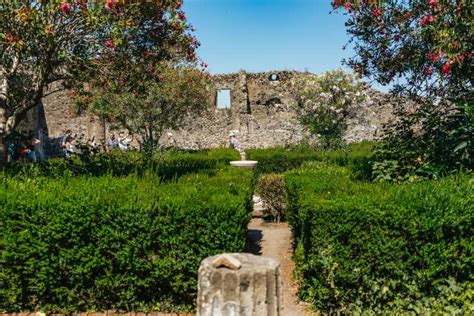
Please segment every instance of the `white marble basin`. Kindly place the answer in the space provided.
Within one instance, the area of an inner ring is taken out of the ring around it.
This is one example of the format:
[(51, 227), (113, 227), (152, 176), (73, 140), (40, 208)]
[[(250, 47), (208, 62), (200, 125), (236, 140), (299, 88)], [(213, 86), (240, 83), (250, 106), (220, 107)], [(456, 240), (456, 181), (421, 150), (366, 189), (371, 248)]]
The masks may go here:
[(247, 160), (243, 160), (239, 161), (231, 161), (230, 164), (235, 167), (247, 169), (252, 169), (256, 166), (258, 162), (257, 161)]

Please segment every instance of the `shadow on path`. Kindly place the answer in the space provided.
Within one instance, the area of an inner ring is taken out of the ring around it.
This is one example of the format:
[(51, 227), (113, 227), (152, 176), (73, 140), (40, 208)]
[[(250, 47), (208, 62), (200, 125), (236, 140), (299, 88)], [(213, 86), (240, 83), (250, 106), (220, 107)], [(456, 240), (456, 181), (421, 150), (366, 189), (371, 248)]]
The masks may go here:
[(256, 255), (262, 255), (262, 248), (261, 244), (263, 236), (262, 231), (263, 230), (255, 229), (250, 229), (248, 230), (247, 239), (247, 245), (246, 252)]

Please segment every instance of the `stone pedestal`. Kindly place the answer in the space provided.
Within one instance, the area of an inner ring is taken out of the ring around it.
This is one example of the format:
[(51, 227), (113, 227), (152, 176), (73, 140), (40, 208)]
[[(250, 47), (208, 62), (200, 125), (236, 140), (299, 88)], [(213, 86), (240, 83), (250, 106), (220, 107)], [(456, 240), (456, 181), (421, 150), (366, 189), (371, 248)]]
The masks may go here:
[(233, 269), (225, 267), (214, 267), (213, 262), (220, 262), (219, 256), (209, 257), (203, 260), (199, 269), (197, 312), (197, 316), (229, 316), (233, 315), (252, 316), (276, 316), (283, 315), (282, 289), (280, 271), (280, 264), (275, 260), (271, 258), (240, 253), (227, 254), (241, 263), (240, 267)]

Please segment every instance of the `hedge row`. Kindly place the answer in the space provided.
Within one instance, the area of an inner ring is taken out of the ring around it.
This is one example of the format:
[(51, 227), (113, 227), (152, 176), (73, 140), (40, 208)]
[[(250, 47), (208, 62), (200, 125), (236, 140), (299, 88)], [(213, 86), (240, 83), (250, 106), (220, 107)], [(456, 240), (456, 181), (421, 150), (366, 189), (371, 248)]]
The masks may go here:
[(80, 175), (101, 176), (105, 175), (122, 176), (133, 174), (137, 174), (142, 175), (147, 172), (159, 174), (161, 178), (173, 178), (187, 173), (205, 170), (211, 170), (228, 165), (230, 161), (240, 159), (239, 155), (235, 150), (223, 148), (217, 149), (186, 153), (171, 151), (156, 154), (150, 157), (140, 152), (134, 151), (130, 151), (126, 152), (118, 150), (112, 152), (108, 154), (102, 153), (87, 155), (74, 156), (69, 160), (62, 158), (57, 158), (34, 164), (13, 163), (8, 166), (7, 172), (13, 175), (36, 176), (61, 177), (66, 174), (73, 175)]
[(252, 173), (239, 170), (221, 170), (212, 175), (194, 174), (183, 176), (177, 181), (164, 184), (152, 177), (71, 177), (24, 181), (8, 178), (1, 179), (0, 188), (0, 311), (28, 311), (73, 312), (110, 310), (165, 310), (179, 307), (192, 308), (196, 294), (197, 272), (201, 259), (221, 252), (240, 252), (245, 249), (247, 226), (250, 219)]
[(321, 161), (342, 166), (347, 166), (352, 170), (355, 177), (366, 179), (370, 177), (371, 169), (369, 162), (373, 145), (371, 142), (364, 142), (349, 145), (346, 149), (330, 150), (316, 149), (305, 146), (297, 146), (285, 148), (281, 147), (277, 148), (263, 149), (251, 149), (246, 151), (250, 160), (256, 160), (259, 162), (255, 171), (259, 174), (264, 173), (282, 173), (288, 170), (300, 167), (305, 161)]
[(352, 182), (349, 169), (337, 166), (313, 163), (285, 174), (290, 205), (287, 216), (292, 227), (296, 245), (295, 260), (301, 284), (300, 294), (303, 299), (312, 303), (316, 309), (326, 312), (414, 312), (461, 313), (472, 314), (474, 310), (474, 196), (472, 177), (462, 176), (447, 178), (437, 181), (426, 181), (415, 184), (379, 184)]

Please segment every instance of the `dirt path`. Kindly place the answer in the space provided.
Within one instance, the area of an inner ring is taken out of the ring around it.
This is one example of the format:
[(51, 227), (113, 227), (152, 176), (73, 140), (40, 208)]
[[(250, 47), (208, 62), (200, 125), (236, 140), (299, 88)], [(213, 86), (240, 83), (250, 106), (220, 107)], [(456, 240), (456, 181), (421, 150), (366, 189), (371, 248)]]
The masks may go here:
[(294, 264), (291, 258), (292, 254), (291, 243), (291, 230), (287, 223), (268, 223), (260, 218), (253, 218), (249, 225), (249, 234), (248, 232), (249, 246), (248, 251), (258, 255), (262, 255), (274, 258), (280, 261), (283, 280), (283, 302), (284, 304), (283, 315), (288, 316), (303, 316), (312, 314), (305, 311), (305, 305), (298, 303), (298, 299), (296, 294), (297, 288), (292, 279), (292, 275), (294, 268)]

